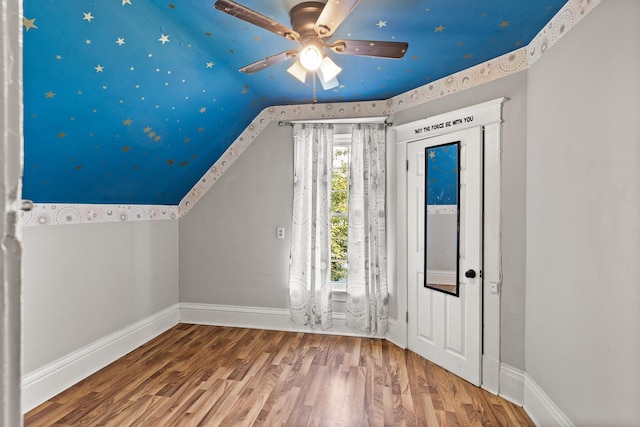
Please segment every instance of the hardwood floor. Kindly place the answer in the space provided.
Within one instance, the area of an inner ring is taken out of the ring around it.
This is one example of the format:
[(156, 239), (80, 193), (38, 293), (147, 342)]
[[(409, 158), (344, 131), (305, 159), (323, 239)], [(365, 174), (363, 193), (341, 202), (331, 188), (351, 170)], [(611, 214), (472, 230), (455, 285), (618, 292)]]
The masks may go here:
[(424, 359), (385, 340), (184, 324), (180, 324), (34, 409), (25, 415), (25, 426), (238, 426), (242, 425), (333, 426), (520, 426), (534, 426), (523, 409), (472, 385)]

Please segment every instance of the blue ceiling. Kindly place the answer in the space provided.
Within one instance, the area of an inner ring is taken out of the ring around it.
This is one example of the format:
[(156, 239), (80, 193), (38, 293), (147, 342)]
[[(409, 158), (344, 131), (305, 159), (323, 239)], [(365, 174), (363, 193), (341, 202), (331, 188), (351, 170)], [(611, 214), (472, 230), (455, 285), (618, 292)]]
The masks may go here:
[[(23, 197), (38, 203), (77, 203), (177, 205), (204, 173), (216, 161), (263, 108), (274, 105), (312, 103), (311, 79), (304, 85), (286, 72), (291, 60), (250, 75), (238, 72), (239, 68), (269, 55), (296, 48), (300, 45), (214, 9), (214, 1), (176, 0), (24, 0), (24, 102), (25, 130)], [(328, 54), (342, 68), (337, 89), (317, 92), (318, 103), (386, 99), (527, 45), (567, 0), (408, 0), (400, 1), (370, 0), (361, 2), (338, 29), (332, 39), (366, 39), (409, 42), (405, 57), (398, 60)], [(290, 27), (289, 19), (283, 1), (244, 0), (240, 3)]]

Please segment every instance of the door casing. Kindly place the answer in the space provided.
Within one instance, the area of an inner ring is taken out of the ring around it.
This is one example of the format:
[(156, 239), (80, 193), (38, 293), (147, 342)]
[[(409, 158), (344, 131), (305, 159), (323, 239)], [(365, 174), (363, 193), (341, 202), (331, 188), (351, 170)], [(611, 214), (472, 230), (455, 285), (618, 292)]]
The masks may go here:
[(390, 323), (389, 340), (406, 349), (407, 343), (407, 324), (405, 318), (407, 311), (407, 226), (406, 217), (407, 195), (407, 144), (417, 140), (478, 126), (482, 126), (484, 133), (484, 157), (483, 178), (484, 184), (483, 253), (484, 261), (483, 274), (484, 286), (483, 290), (482, 371), (481, 387), (495, 394), (499, 394), (500, 364), (500, 299), (502, 270), (501, 261), (501, 150), (502, 106), (507, 98), (500, 98), (401, 125), (394, 125), (388, 136), (388, 144), (395, 143), (397, 176), (396, 185), (396, 257), (397, 261), (396, 282), (396, 292), (398, 304), (398, 320)]

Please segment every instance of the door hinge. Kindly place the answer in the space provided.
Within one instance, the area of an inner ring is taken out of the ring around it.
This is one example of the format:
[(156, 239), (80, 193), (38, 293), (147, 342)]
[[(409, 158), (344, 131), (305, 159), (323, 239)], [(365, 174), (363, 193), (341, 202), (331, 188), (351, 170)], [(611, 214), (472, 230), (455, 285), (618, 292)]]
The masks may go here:
[(408, 323), (409, 318), (409, 314), (407, 310), (406, 312), (406, 323)]

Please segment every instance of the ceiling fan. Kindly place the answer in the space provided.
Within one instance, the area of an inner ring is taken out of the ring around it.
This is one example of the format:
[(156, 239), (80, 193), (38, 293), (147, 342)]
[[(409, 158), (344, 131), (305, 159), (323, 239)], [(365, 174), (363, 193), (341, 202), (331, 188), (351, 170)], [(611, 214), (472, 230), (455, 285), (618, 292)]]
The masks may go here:
[[(318, 77), (324, 90), (338, 86), (337, 75), (343, 70), (323, 53), (324, 47), (338, 54), (354, 55), (387, 58), (402, 58), (408, 49), (408, 43), (366, 40), (337, 40), (330, 43), (330, 38), (339, 26), (355, 8), (360, 0), (328, 0), (326, 4), (318, 1), (303, 2), (292, 7), (289, 13), (292, 29), (285, 26), (257, 12), (230, 0), (217, 0), (214, 6), (216, 9), (272, 32), (289, 40), (301, 42), (300, 50), (289, 50), (267, 57), (243, 67), (239, 71), (251, 74), (292, 58), (298, 57), (297, 61), (286, 71), (304, 83), (308, 72), (315, 73)], [(314, 100), (315, 98), (315, 76), (314, 78)]]

